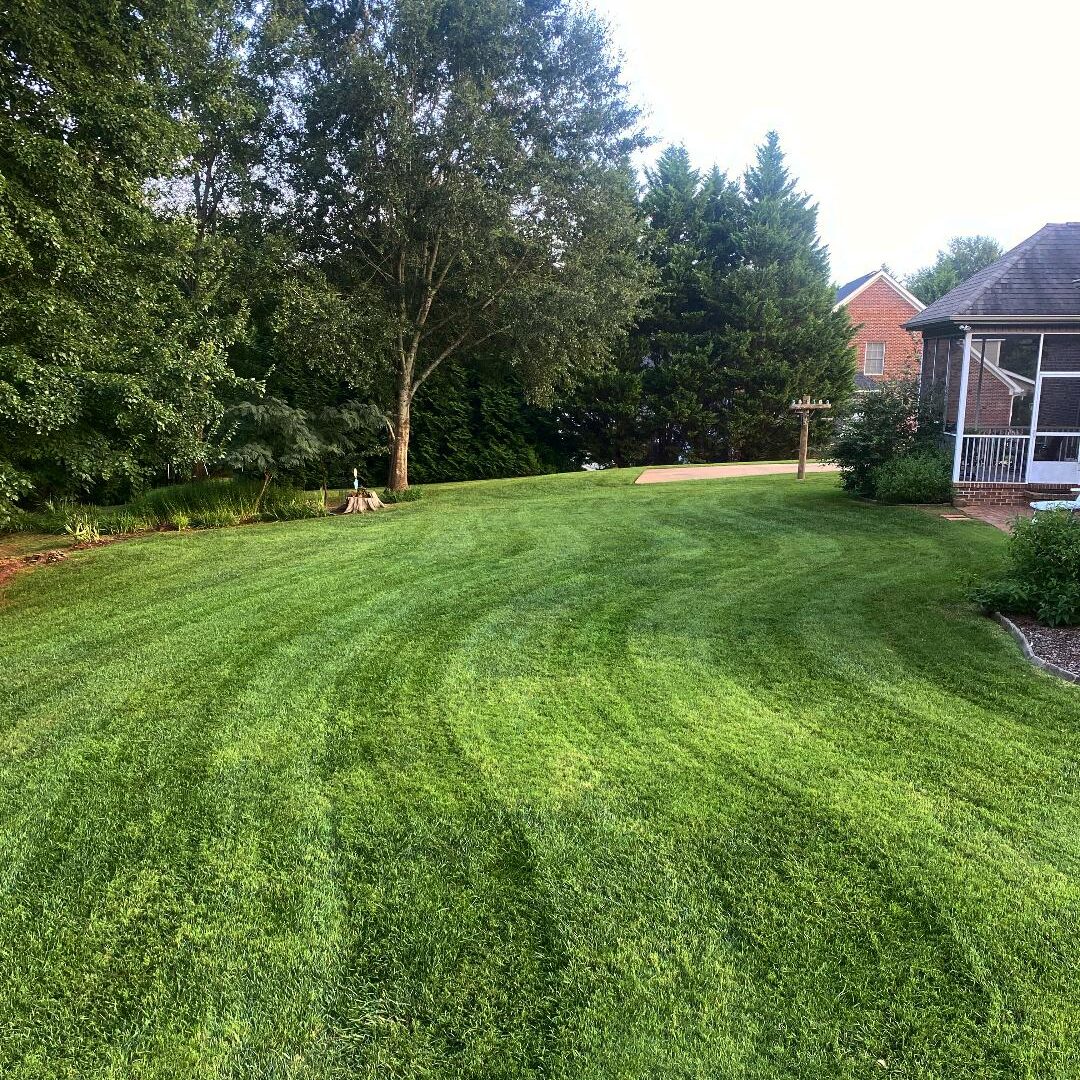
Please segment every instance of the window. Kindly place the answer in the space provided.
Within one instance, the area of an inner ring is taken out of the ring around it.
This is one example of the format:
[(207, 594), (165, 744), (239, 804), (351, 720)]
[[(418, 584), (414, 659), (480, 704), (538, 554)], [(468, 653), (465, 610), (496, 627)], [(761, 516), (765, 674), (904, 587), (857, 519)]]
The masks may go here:
[(865, 345), (864, 366), (864, 375), (884, 375), (885, 342), (870, 342)]

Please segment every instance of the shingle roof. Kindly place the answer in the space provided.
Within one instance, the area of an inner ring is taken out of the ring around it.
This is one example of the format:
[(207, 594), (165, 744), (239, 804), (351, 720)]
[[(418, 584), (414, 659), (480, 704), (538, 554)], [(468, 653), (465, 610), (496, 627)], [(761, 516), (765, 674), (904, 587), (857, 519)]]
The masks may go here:
[(1005, 316), (1080, 317), (1080, 222), (1049, 224), (922, 311), (905, 324), (911, 330), (937, 323), (962, 321), (970, 317)]
[(878, 271), (874, 270), (838, 288), (836, 294), (834, 303), (838, 304), (840, 303), (875, 275)]

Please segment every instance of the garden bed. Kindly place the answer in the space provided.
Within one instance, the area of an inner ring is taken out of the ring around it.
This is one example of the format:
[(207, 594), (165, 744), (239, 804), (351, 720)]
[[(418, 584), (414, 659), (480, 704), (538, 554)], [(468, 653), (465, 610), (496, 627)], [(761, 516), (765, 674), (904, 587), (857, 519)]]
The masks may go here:
[(1027, 658), (1043, 669), (1069, 681), (1080, 682), (1080, 626), (1047, 627), (1026, 616), (1014, 615), (1008, 617), (997, 615), (997, 619), (1020, 643)]

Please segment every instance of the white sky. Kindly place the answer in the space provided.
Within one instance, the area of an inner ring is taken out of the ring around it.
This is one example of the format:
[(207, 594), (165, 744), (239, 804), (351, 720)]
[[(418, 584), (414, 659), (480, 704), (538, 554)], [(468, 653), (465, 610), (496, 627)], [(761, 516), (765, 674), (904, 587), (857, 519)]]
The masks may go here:
[(819, 230), (831, 253), (834, 278), (839, 284), (886, 263), (902, 276), (928, 263), (951, 236), (985, 233), (1009, 248), (1049, 221), (1080, 220), (1080, 5), (1076, 1), (914, 0), (888, 4), (875, 0), (732, 0), (587, 0), (609, 21), (635, 99), (646, 109), (648, 129), (664, 143), (684, 142), (699, 168), (717, 164), (732, 176), (742, 172), (767, 130), (777, 129), (792, 172), (820, 205)]

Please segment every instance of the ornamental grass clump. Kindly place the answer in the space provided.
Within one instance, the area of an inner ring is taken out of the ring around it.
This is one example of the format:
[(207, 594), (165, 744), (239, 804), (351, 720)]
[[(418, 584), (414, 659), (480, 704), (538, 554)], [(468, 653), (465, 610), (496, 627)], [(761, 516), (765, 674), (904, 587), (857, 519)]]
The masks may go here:
[(1080, 519), (1069, 510), (1040, 511), (1031, 519), (1017, 519), (1014, 525), (1008, 551), (1008, 569), (1005, 577), (976, 591), (972, 598), (986, 610), (1031, 616), (1048, 626), (1080, 625)]

